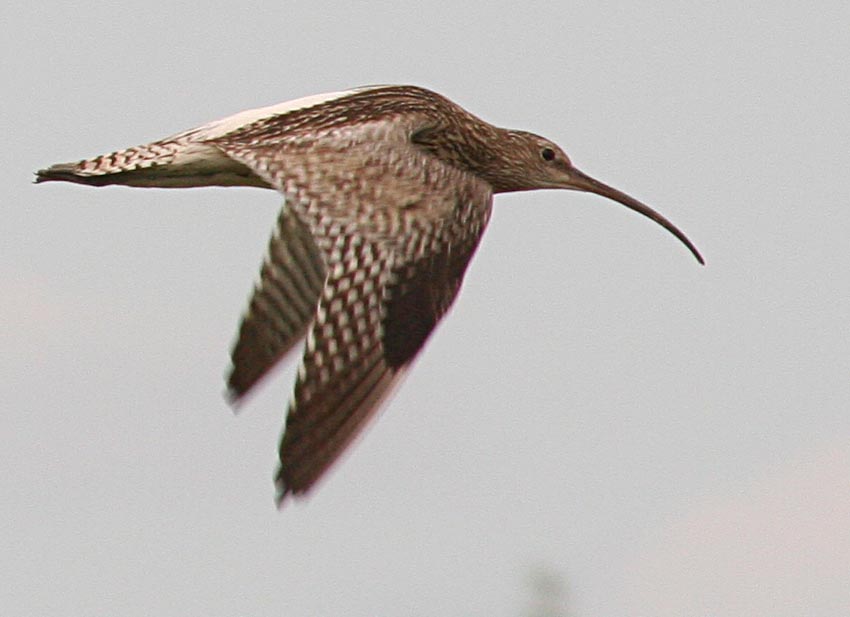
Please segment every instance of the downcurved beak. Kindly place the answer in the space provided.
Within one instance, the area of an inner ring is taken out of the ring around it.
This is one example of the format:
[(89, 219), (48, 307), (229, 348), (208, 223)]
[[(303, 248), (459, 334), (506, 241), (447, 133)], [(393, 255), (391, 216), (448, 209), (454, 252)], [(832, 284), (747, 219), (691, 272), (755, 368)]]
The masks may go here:
[(635, 211), (659, 224), (682, 242), (689, 250), (701, 265), (705, 264), (703, 257), (695, 246), (680, 229), (662, 215), (643, 203), (620, 191), (597, 180), (574, 167), (570, 167), (568, 174), (569, 179), (562, 188), (594, 193), (618, 202), (626, 207)]

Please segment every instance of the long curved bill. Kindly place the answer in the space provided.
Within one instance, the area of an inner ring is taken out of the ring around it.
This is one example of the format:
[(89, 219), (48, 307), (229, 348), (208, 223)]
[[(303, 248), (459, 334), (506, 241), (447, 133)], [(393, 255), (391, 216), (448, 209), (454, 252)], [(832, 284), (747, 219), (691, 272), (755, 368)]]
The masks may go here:
[(569, 173), (570, 180), (568, 189), (570, 189), (594, 193), (618, 202), (627, 207), (654, 221), (672, 234), (685, 245), (701, 265), (705, 264), (703, 257), (695, 246), (679, 228), (659, 213), (648, 206), (626, 194), (610, 186), (603, 183), (571, 166)]

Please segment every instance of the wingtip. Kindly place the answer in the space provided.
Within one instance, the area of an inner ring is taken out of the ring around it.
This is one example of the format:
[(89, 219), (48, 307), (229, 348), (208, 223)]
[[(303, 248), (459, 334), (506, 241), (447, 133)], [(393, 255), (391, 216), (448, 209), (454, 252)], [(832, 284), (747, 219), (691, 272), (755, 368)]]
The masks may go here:
[(276, 506), (279, 511), (283, 510), (285, 504), (288, 496), (292, 494), (291, 488), (287, 484), (283, 477), (282, 469), (279, 468), (275, 476), (274, 484), (275, 484), (276, 493), (275, 500)]
[(242, 409), (244, 401), (243, 394), (239, 392), (231, 386), (228, 386), (226, 390), (223, 392), (223, 396), (234, 415), (238, 415)]
[(230, 370), (224, 375), (226, 384), (223, 396), (227, 403), (231, 408), (234, 414), (238, 414), (244, 407), (251, 397), (250, 395), (253, 391), (252, 387), (255, 382), (245, 382), (245, 380), (240, 378), (235, 366), (231, 366)]

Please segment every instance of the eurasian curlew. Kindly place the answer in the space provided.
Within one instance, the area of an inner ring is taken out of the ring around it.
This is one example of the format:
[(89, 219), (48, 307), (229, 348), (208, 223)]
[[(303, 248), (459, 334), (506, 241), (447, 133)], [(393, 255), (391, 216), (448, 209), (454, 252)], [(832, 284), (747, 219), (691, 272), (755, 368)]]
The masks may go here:
[(280, 466), (277, 476), (278, 501), (307, 492), (360, 431), (419, 351), (457, 296), (465, 272), (488, 221), (494, 193), (540, 189), (567, 189), (592, 192), (616, 201), (658, 223), (674, 235), (703, 263), (700, 253), (679, 229), (651, 208), (577, 170), (557, 144), (534, 134), (491, 126), (437, 93), (413, 86), (375, 86), (308, 97), (269, 107), (248, 111), (145, 145), (74, 163), (58, 164), (37, 172), (36, 182), (65, 181), (97, 186), (114, 184), (147, 187), (254, 186), (278, 190), (285, 202), (232, 354), (233, 367), (227, 384), (233, 401), (238, 401), (305, 336), (306, 341), (280, 447)]

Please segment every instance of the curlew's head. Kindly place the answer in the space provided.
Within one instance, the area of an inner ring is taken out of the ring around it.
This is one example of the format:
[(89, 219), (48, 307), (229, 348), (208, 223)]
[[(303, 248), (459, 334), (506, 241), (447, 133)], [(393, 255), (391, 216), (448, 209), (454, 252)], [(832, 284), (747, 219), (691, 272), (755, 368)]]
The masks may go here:
[(559, 146), (549, 140), (529, 132), (510, 130), (503, 130), (499, 142), (505, 146), (497, 152), (491, 152), (492, 157), (480, 174), (492, 184), (495, 192), (507, 192), (542, 189), (564, 189), (595, 193), (615, 201), (653, 220), (675, 236), (688, 248), (700, 264), (705, 264), (702, 256), (685, 234), (661, 214), (634, 198), (593, 178), (574, 167), (569, 158)]

